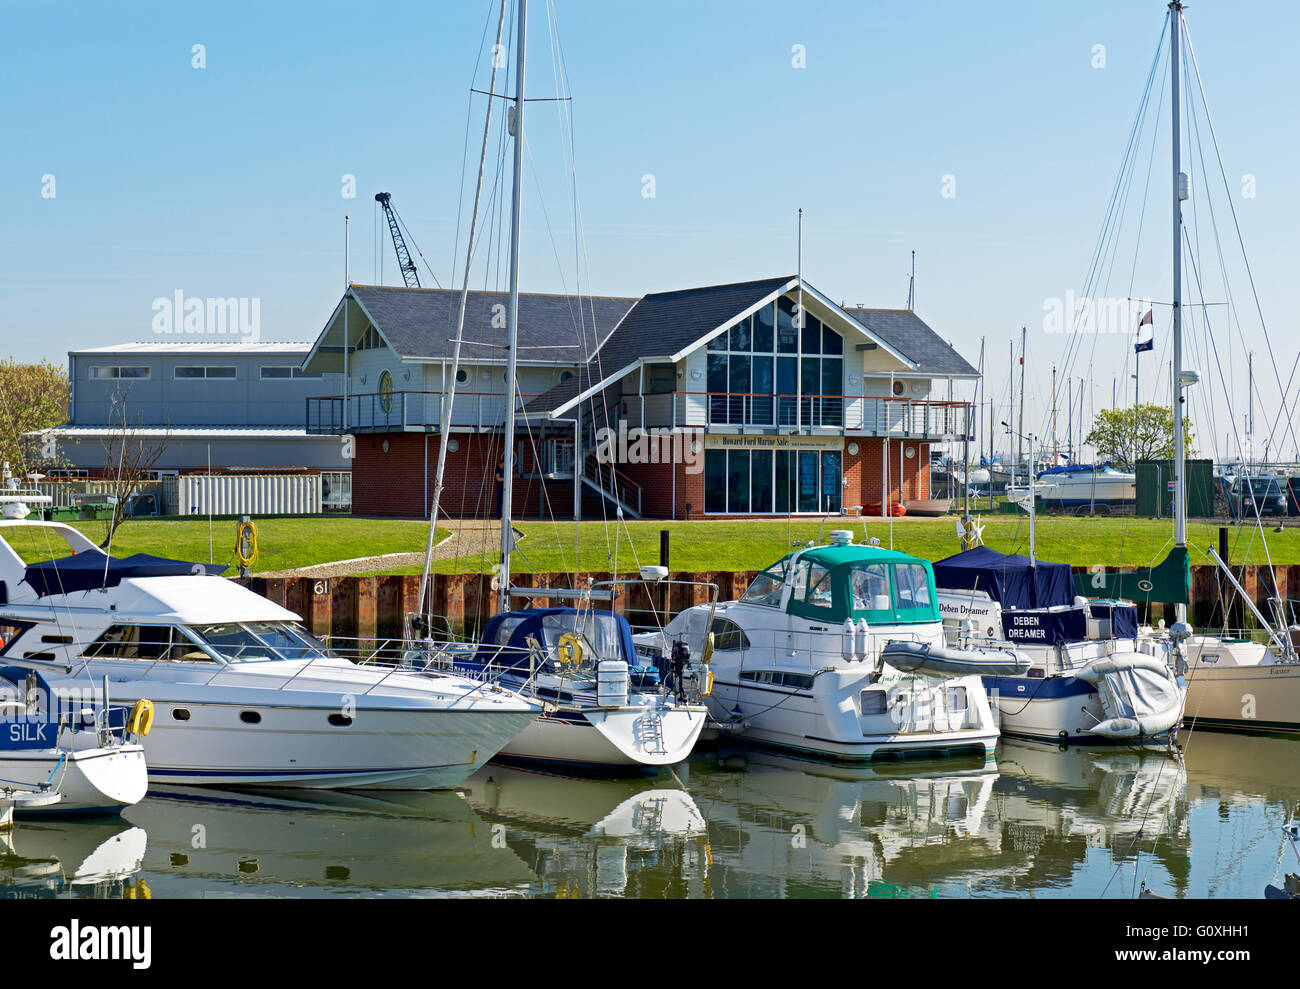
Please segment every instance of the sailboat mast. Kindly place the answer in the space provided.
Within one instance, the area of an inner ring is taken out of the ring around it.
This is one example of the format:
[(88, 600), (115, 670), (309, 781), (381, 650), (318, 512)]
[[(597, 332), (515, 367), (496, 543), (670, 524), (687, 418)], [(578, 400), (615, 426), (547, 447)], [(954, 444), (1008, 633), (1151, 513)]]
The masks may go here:
[(502, 505), (500, 589), (506, 605), (510, 582), (510, 558), (513, 541), (511, 519), (514, 460), (515, 409), (517, 358), (519, 279), (519, 260), (521, 233), (521, 207), (524, 131), (527, 0), (519, 0), (517, 36), (516, 95), (514, 102), (514, 154), (510, 254), (510, 293), (507, 314), (507, 340), (506, 403), (505, 407)]
[[(1184, 197), (1183, 178), (1181, 173), (1180, 148), (1179, 65), (1182, 2), (1171, 0), (1170, 4), (1172, 136), (1172, 209), (1173, 334), (1172, 389), (1175, 400), (1173, 404), (1173, 468), (1175, 488), (1174, 511), (1174, 540), (1176, 549), (1183, 549), (1186, 544), (1185, 452), (1182, 374), (1181, 251), (1182, 201)], [(1178, 609), (1185, 612), (1185, 605)], [(1184, 620), (1181, 613), (1178, 620)]]

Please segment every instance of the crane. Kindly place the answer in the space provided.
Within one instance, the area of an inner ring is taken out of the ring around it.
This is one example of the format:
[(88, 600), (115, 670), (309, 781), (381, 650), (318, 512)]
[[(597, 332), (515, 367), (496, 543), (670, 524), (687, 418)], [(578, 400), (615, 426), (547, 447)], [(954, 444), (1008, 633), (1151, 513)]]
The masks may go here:
[(375, 195), (375, 199), (383, 208), (390, 230), (394, 244), (399, 264), (406, 287), (421, 287), (416, 267), (407, 248), (399, 226), (399, 220), (391, 204), (391, 193), (382, 192)]

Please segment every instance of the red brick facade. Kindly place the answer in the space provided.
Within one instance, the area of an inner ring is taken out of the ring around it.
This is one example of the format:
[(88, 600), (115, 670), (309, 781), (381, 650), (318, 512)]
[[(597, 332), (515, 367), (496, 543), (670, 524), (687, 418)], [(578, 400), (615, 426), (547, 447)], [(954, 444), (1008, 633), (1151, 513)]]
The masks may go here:
[[(399, 433), (357, 436), (352, 479), (353, 513), (360, 515), (417, 518), (427, 517), (426, 498), (432, 498), (439, 437), (433, 434)], [(488, 434), (460, 434), (454, 437), (459, 449), (449, 452), (441, 508), (447, 516), (462, 518), (483, 518), (496, 516), (495, 468), (502, 454), (501, 437)], [(688, 473), (686, 464), (618, 464), (619, 473), (640, 487), (643, 519), (704, 518), (705, 478), (703, 470)], [(880, 502), (886, 442), (882, 439), (851, 437), (845, 439), (841, 465), (845, 480), (842, 504), (868, 506)], [(929, 498), (929, 444), (912, 440), (888, 441), (889, 501)], [(565, 478), (552, 481), (515, 476), (511, 511), (516, 518), (573, 518), (573, 479)], [(584, 518), (612, 517), (615, 511), (584, 485), (582, 510)], [(534, 459), (530, 443), (522, 437), (518, 451), (522, 473), (534, 472)], [(667, 439), (660, 448), (661, 459), (670, 460)], [(855, 443), (859, 452), (849, 452)]]

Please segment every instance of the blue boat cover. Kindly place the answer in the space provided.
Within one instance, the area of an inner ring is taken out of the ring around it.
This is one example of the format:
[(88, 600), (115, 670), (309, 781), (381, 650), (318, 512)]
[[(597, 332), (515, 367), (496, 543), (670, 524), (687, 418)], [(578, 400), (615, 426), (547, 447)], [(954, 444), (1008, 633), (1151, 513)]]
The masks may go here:
[(1137, 609), (1135, 604), (1124, 604), (1112, 602), (1095, 602), (1090, 605), (1090, 613), (1093, 618), (1112, 620), (1112, 638), (1136, 638), (1138, 633)]
[(1002, 616), (1004, 636), (1011, 641), (1041, 644), (1053, 644), (1080, 641), (1087, 638), (1086, 618), (1082, 610), (1071, 608), (1063, 610), (1004, 611)]
[(138, 577), (163, 576), (179, 576), (195, 574), (219, 575), (227, 568), (226, 564), (205, 564), (180, 561), (139, 553), (123, 558), (107, 557), (97, 550), (85, 550), (70, 556), (28, 565), (25, 570), (24, 581), (33, 587), (40, 596), (116, 586), (124, 579)]
[(1088, 472), (1109, 469), (1112, 465), (1108, 462), (1100, 465), (1082, 464), (1063, 465), (1044, 469), (1036, 475), (1039, 479), (1045, 476)]
[[(497, 614), (488, 621), (475, 657), (475, 662), (527, 669), (529, 664), (529, 637), (535, 638), (549, 658), (558, 636), (544, 634), (546, 619), (559, 619), (550, 623), (552, 634), (557, 624), (571, 631), (580, 612), (573, 607), (551, 607), (547, 608), (521, 609)], [(583, 609), (583, 622), (600, 624), (604, 629), (593, 628), (590, 638), (603, 646), (606, 642), (611, 621), (616, 632), (620, 655), (602, 655), (601, 659), (621, 659), (632, 668), (636, 663), (636, 654), (630, 626), (623, 616), (607, 610)], [(501, 628), (508, 623), (511, 627), (506, 631)], [(506, 633), (509, 638), (502, 641)]]
[(933, 563), (936, 587), (948, 590), (973, 590), (985, 592), (1005, 609), (1023, 609), (1044, 608), (1074, 604), (1074, 588), (1069, 564), (1039, 562), (1033, 563), (1025, 556), (999, 553), (987, 547), (977, 547)]

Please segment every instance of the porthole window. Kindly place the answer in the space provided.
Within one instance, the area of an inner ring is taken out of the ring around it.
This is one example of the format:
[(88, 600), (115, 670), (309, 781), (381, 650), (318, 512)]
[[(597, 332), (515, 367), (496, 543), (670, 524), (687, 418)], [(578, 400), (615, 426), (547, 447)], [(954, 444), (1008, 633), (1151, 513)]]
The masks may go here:
[(191, 719), (191, 714), (189, 710), (184, 708), (173, 708), (171, 713), (174, 720), (179, 721), (187, 721)]
[(468, 372), (464, 369), (458, 369), (456, 373), (456, 381), (460, 384), (464, 384), (468, 382), (469, 378)]
[(901, 396), (904, 394), (905, 388), (904, 384), (900, 381), (894, 381), (892, 387), (893, 396)]
[(382, 409), (386, 414), (390, 411), (393, 403), (394, 385), (393, 379), (391, 373), (387, 370), (383, 370), (380, 376), (378, 385), (379, 391), (379, 401)]
[(352, 724), (352, 719), (339, 713), (329, 715), (328, 720), (331, 725), (339, 727), (345, 727)]
[(565, 371), (560, 374), (560, 382), (566, 382), (572, 379), (573, 375), (571, 371)]
[(240, 720), (247, 724), (259, 724), (261, 721), (261, 714), (255, 711), (244, 711), (240, 713)]

